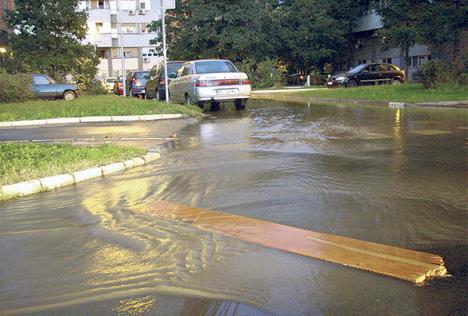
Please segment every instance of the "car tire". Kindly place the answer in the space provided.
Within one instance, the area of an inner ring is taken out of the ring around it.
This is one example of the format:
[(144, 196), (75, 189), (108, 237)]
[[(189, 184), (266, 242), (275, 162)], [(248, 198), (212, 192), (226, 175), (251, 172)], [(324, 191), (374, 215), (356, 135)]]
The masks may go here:
[(190, 96), (187, 92), (185, 95), (185, 105), (188, 105), (189, 106), (193, 104)]
[(199, 108), (201, 108), (203, 110), (205, 107), (205, 103), (203, 101), (199, 101), (198, 104)]
[(71, 101), (77, 98), (77, 97), (74, 91), (65, 91), (63, 94), (62, 98), (67, 101)]
[(210, 111), (215, 112), (220, 111), (220, 103), (216, 101), (211, 101), (211, 104)]
[(345, 86), (347, 88), (353, 88), (358, 86), (358, 82), (356, 80), (352, 79), (348, 81)]
[(242, 99), (236, 99), (234, 102), (236, 110), (241, 110), (245, 109), (245, 105)]

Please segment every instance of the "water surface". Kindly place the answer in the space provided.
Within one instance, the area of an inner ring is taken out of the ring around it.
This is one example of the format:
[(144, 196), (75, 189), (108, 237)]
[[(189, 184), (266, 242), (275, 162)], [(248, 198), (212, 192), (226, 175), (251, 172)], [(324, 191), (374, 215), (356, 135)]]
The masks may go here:
[[(180, 131), (174, 140), (161, 147), (162, 159), (148, 166), (55, 191), (10, 201), (0, 204), (0, 312), (17, 314), (246, 315), (339, 315), (352, 314), (461, 315), (466, 312), (467, 248), (466, 142), (468, 118), (465, 110), (400, 110), (383, 108), (323, 106), (256, 101), (244, 112), (221, 111)], [(445, 259), (451, 278), (431, 281), (421, 286), (337, 265), (274, 250), (197, 230), (184, 223), (164, 220), (134, 211), (133, 206), (159, 199), (224, 211), (308, 229), (439, 254)]]

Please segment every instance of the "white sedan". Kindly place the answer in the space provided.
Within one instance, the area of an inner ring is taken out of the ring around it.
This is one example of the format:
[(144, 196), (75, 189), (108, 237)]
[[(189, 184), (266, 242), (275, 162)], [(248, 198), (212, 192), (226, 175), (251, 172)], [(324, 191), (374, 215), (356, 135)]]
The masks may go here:
[(251, 87), (250, 82), (246, 74), (238, 71), (231, 61), (227, 60), (211, 59), (207, 60), (198, 60), (185, 63), (178, 71), (176, 77), (169, 83), (169, 94), (172, 101), (187, 104), (198, 104), (202, 109), (208, 101), (211, 105), (211, 110), (219, 110), (219, 102), (233, 101), (237, 110), (244, 109), (245, 104), (251, 93)]

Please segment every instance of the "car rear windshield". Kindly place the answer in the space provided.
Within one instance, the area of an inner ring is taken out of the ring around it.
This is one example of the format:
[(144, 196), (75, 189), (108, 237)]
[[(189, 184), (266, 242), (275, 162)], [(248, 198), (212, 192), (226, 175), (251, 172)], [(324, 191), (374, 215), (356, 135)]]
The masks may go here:
[(195, 63), (196, 71), (197, 74), (217, 73), (236, 72), (238, 71), (230, 61), (201, 61)]
[(144, 76), (146, 76), (150, 73), (148, 72), (136, 72), (134, 75), (135, 78), (138, 79), (145, 79), (148, 78)]
[[(170, 74), (176, 74), (179, 68), (180, 69), (184, 64), (184, 62), (179, 62), (181, 63), (168, 63), (167, 66), (169, 75)], [(164, 78), (164, 70), (161, 77)]]

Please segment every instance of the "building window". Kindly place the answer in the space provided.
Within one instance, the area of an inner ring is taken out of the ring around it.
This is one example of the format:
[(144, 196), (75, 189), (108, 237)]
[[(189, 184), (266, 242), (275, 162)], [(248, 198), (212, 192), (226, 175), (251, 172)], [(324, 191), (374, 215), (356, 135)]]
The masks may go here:
[(381, 61), (384, 63), (392, 64), (392, 58), (385, 58)]
[(106, 50), (100, 50), (99, 53), (100, 58), (107, 58)]
[(139, 3), (139, 7), (141, 10), (145, 10), (146, 8), (146, 3), (145, 2), (141, 2)]
[(103, 24), (104, 23), (96, 23), (95, 26), (96, 27), (96, 31), (97, 33), (101, 33), (102, 32)]
[(123, 23), (122, 26), (122, 32), (125, 33), (136, 33), (137, 31), (137, 25), (134, 23)]
[(430, 56), (426, 55), (422, 56), (415, 56), (411, 57), (409, 66), (412, 67), (419, 67), (425, 63), (429, 60), (430, 60)]

